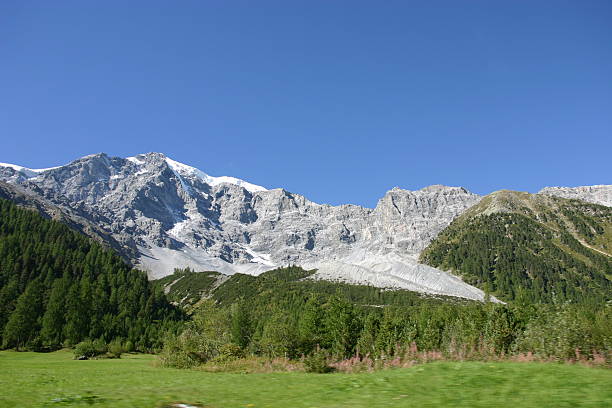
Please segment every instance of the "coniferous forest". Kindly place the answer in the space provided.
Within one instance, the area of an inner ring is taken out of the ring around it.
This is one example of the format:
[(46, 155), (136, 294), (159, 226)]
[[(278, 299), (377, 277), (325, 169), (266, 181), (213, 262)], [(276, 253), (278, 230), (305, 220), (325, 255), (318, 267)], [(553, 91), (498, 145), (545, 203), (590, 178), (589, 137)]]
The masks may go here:
[[(424, 255), (424, 259), (433, 266), (455, 270), (470, 283), (487, 289), (493, 293), (509, 300), (520, 298), (535, 302), (551, 302), (554, 296), (562, 300), (585, 302), (603, 302), (612, 294), (612, 283), (606, 276), (606, 271), (612, 270), (612, 262), (608, 257), (586, 249), (569, 234), (562, 235), (559, 242), (580, 254), (583, 260), (571, 256), (554, 243), (554, 234), (524, 216), (513, 214), (495, 214), (488, 216), (480, 217), (471, 224), (469, 229), (451, 228), (444, 233), (451, 243), (440, 241), (430, 247)], [(526, 246), (538, 246), (538, 252), (530, 251)]]
[(76, 344), (86, 339), (94, 339), (109, 343), (114, 340), (126, 343), (129, 349), (145, 351), (160, 346), (160, 332), (175, 327), (182, 318), (182, 312), (168, 302), (162, 292), (154, 288), (148, 281), (145, 273), (131, 268), (117, 255), (103, 246), (55, 221), (46, 219), (34, 212), (22, 209), (7, 200), (0, 200), (0, 314), (1, 344), (3, 348), (47, 350)]
[(553, 200), (559, 208), (551, 212), (551, 206), (534, 210), (523, 207), (513, 213), (498, 213), (459, 217), (437, 237), (421, 255), (422, 262), (444, 270), (449, 270), (462, 277), (469, 283), (483, 289), (505, 301), (519, 300), (532, 303), (563, 301), (599, 304), (612, 299), (612, 259), (608, 253), (612, 228), (612, 208), (571, 200)]
[(364, 286), (309, 280), (311, 273), (296, 266), (267, 272), (257, 277), (235, 274), (218, 286), (214, 284), (216, 274), (209, 272), (198, 273), (188, 270), (180, 270), (156, 283), (164, 286), (173, 283), (168, 294), (172, 300), (188, 299), (184, 291), (185, 286), (196, 287), (198, 295), (182, 305), (193, 315), (181, 333), (167, 335), (161, 361), (170, 366), (189, 367), (212, 361), (220, 361), (250, 355), (299, 359), (303, 356), (323, 355), (336, 361), (354, 356), (383, 359), (401, 356), (409, 349), (440, 352), (449, 357), (487, 358), (530, 353), (545, 359), (562, 359), (575, 358), (577, 351), (586, 358), (603, 355), (610, 357), (612, 334), (612, 309), (605, 304), (556, 302), (548, 303), (511, 302), (507, 304), (488, 302), (484, 303), (446, 297), (427, 296), (407, 291), (382, 289)]

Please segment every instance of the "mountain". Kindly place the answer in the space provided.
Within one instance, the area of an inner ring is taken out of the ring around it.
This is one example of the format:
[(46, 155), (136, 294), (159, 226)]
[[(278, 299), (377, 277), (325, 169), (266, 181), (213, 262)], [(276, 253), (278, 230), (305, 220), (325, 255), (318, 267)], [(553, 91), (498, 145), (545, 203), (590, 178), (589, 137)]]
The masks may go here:
[(565, 198), (585, 201), (611, 207), (612, 205), (612, 185), (595, 185), (593, 186), (567, 187), (546, 187), (539, 191), (539, 194), (543, 194)]
[[(480, 300), (484, 299), (484, 292), (456, 275), (452, 268), (418, 261), (421, 253), (454, 219), (481, 202), (482, 197), (463, 188), (433, 185), (414, 192), (395, 188), (387, 192), (373, 209), (352, 205), (333, 206), (312, 202), (305, 197), (280, 188), (269, 189), (232, 177), (213, 177), (200, 170), (173, 160), (160, 153), (149, 153), (126, 158), (113, 157), (100, 153), (78, 159), (66, 165), (47, 169), (33, 169), (7, 164), (0, 165), (0, 180), (48, 206), (53, 206), (80, 230), (107, 242), (133, 264), (147, 271), (151, 280), (167, 276), (176, 268), (189, 268), (199, 271), (214, 271), (227, 275), (238, 273), (257, 275), (279, 267), (298, 265), (317, 272), (307, 278), (403, 289), (432, 294), (455, 296)], [(611, 186), (573, 188), (547, 188), (538, 197), (569, 194), (586, 201), (606, 202)]]
[(351, 205), (333, 206), (315, 203), (300, 195), (281, 189), (268, 189), (231, 177), (213, 177), (197, 169), (175, 161), (159, 153), (149, 153), (126, 158), (110, 157), (103, 153), (84, 157), (66, 165), (48, 169), (33, 170), (14, 165), (0, 166), (0, 180), (20, 187), (63, 209), (76, 213), (104, 230), (129, 253), (134, 264), (148, 271), (150, 278), (165, 277), (175, 269), (189, 267), (196, 270), (213, 270), (224, 274), (243, 273), (255, 275), (281, 266), (296, 265), (318, 270), (310, 279), (340, 280), (349, 283), (408, 289), (421, 292), (483, 300), (484, 292), (447, 273), (417, 262), (418, 255), (454, 218), (479, 201), (481, 197), (460, 187), (430, 186), (415, 192), (395, 188), (385, 194), (374, 209)]
[(463, 277), (466, 282), (482, 288), (504, 300), (551, 301), (555, 300), (588, 301), (607, 301), (612, 297), (612, 208), (583, 201), (566, 199), (544, 194), (533, 194), (510, 191), (499, 191), (486, 196), (477, 204), (453, 221), (421, 254), (421, 261), (434, 267), (450, 271)]

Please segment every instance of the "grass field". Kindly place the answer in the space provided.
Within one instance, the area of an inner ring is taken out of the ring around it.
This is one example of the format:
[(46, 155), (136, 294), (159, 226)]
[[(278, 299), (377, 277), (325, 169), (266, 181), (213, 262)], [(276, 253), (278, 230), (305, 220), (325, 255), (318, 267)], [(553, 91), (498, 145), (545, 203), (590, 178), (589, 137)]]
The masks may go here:
[(0, 352), (0, 407), (59, 407), (63, 406), (134, 407), (162, 407), (171, 402), (184, 402), (207, 407), (517, 407), (612, 407), (612, 370), (566, 365), (531, 363), (486, 363), (474, 362), (452, 363), (432, 363), (409, 368), (362, 374), (321, 374), (287, 373), (248, 374), (210, 373), (193, 370), (178, 370), (155, 367), (155, 357), (147, 355), (127, 355), (118, 360), (73, 361), (70, 353), (62, 351), (47, 354)]

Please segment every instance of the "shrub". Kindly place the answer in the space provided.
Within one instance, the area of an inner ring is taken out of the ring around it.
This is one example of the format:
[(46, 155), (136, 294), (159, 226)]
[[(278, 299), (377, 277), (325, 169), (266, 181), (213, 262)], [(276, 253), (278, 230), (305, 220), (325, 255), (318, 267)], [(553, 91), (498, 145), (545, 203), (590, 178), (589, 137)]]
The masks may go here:
[(160, 357), (162, 366), (180, 368), (190, 368), (206, 362), (219, 356), (221, 348), (230, 341), (229, 320), (226, 312), (215, 307), (213, 302), (204, 302), (184, 331), (178, 335), (171, 334), (166, 337)]
[(304, 367), (306, 372), (313, 373), (331, 373), (334, 369), (328, 363), (328, 358), (327, 353), (323, 350), (318, 350), (307, 356), (304, 360)]
[(263, 329), (261, 337), (258, 344), (264, 354), (270, 357), (287, 357), (291, 358), (296, 357), (297, 337), (296, 329), (291, 323), (285, 314), (277, 312), (267, 321)]
[(134, 345), (132, 341), (128, 340), (127, 340), (124, 345), (123, 347), (124, 351), (129, 353), (134, 351)]
[(216, 360), (223, 361), (230, 361), (246, 357), (244, 352), (239, 345), (232, 343), (227, 343), (229, 344), (222, 345), (219, 350), (219, 354)]
[(77, 344), (73, 350), (75, 358), (85, 357), (90, 358), (103, 354), (107, 352), (107, 348), (105, 344), (100, 340), (93, 341), (89, 340), (85, 340)]
[(124, 349), (120, 339), (114, 339), (108, 346), (108, 351), (109, 357), (114, 358), (120, 358), (122, 353), (124, 352)]
[(548, 307), (542, 310), (539, 316), (531, 321), (517, 341), (515, 348), (517, 352), (528, 353), (533, 352), (536, 356), (562, 360), (578, 358), (582, 355), (589, 357), (594, 353), (602, 352), (606, 355), (610, 350), (609, 328), (610, 324), (609, 311), (604, 311), (594, 316), (587, 308), (576, 307), (569, 304), (562, 304)]

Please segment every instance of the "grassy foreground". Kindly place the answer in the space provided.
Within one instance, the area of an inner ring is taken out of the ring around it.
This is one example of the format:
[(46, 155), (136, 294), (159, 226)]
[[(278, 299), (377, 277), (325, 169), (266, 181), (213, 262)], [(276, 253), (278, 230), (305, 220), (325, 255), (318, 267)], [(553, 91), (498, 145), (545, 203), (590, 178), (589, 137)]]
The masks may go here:
[(246, 374), (210, 373), (193, 370), (162, 369), (155, 366), (155, 357), (146, 355), (127, 355), (118, 360), (73, 361), (71, 353), (62, 351), (47, 354), (0, 352), (0, 407), (58, 407), (65, 406), (152, 407), (163, 407), (165, 403), (183, 402), (209, 407), (509, 407), (612, 407), (612, 370), (565, 365), (534, 363), (482, 363), (478, 362), (446, 363), (433, 363), (409, 368), (362, 374), (317, 374), (295, 373)]

